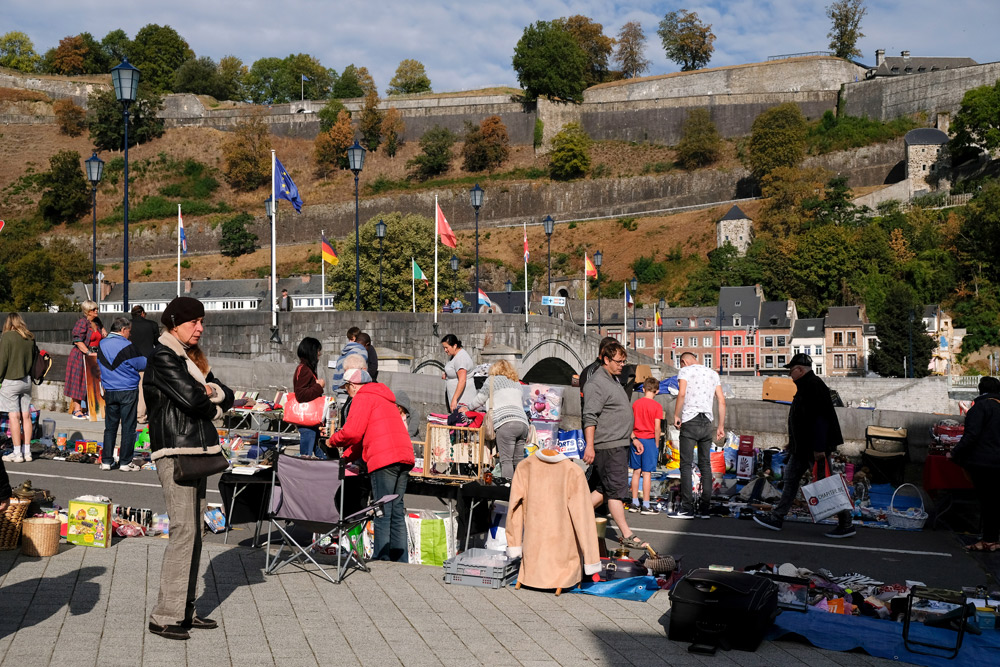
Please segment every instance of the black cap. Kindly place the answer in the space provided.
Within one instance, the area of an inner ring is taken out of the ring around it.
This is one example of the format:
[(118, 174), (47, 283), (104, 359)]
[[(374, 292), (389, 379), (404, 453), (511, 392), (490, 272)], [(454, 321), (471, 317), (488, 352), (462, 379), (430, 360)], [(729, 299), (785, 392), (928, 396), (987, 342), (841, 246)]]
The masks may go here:
[(812, 358), (808, 354), (800, 353), (796, 353), (791, 359), (783, 368), (789, 369), (795, 366), (806, 366), (810, 367), (814, 364)]
[(204, 317), (205, 311), (203, 304), (198, 300), (192, 297), (180, 296), (172, 300), (167, 306), (161, 316), (161, 321), (167, 329), (172, 329), (184, 323)]

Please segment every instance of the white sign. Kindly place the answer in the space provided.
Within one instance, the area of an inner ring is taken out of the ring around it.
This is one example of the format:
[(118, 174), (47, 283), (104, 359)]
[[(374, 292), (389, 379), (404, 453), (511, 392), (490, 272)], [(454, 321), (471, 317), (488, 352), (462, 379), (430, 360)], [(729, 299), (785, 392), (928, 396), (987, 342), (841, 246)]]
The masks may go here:
[(566, 306), (566, 297), (556, 296), (542, 296), (542, 306)]

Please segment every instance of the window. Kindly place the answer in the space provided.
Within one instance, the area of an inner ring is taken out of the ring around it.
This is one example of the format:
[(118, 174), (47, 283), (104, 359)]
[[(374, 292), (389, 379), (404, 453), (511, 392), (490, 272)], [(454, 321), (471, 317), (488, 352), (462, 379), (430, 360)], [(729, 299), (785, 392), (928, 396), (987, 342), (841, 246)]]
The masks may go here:
[(713, 343), (713, 339), (710, 337), (703, 337), (702, 342), (702, 346), (705, 347), (712, 347)]
[(833, 332), (833, 345), (838, 346), (843, 346), (843, 332)]
[(823, 369), (822, 364), (817, 364), (815, 367), (815, 373), (818, 375), (823, 375)]
[(712, 354), (703, 354), (703, 363), (707, 368), (712, 368), (713, 357)]
[(857, 354), (847, 354), (847, 367), (850, 369), (857, 369)]
[(673, 341), (673, 346), (679, 348), (679, 347), (683, 347), (683, 338), (681, 337), (675, 337)]
[(729, 366), (729, 354), (725, 353), (724, 352), (721, 356), (721, 368), (728, 368)]
[(693, 336), (689, 338), (689, 346), (692, 347), (697, 347), (698, 345), (698, 337), (694, 336)]
[[(792, 351), (793, 354), (797, 354), (800, 353), (800, 347), (798, 346), (793, 346)], [(809, 352), (805, 353), (808, 354), (808, 353)]]
[(787, 337), (783, 335), (779, 335), (778, 337), (777, 335), (777, 347), (785, 347), (787, 343)]
[(844, 365), (843, 355), (839, 354), (835, 354), (833, 358), (834, 363), (833, 365), (835, 369), (843, 369)]
[(847, 334), (847, 346), (857, 346), (857, 333), (853, 331), (849, 331)]
[(777, 355), (776, 359), (778, 360), (776, 362), (778, 367), (784, 367), (786, 363), (786, 355)]
[(696, 318), (691, 317), (693, 318), (689, 318), (689, 328), (696, 328), (697, 324)]
[(749, 346), (753, 346), (755, 343), (755, 334), (751, 334), (747, 336), (746, 340), (746, 344)]
[(736, 347), (741, 347), (742, 345), (742, 337), (740, 336), (733, 336), (733, 346)]
[(769, 348), (770, 348), (774, 347), (774, 343), (773, 345), (774, 340), (773, 336), (765, 336), (764, 339), (764, 347)]
[(755, 360), (755, 355), (749, 352), (746, 356), (746, 367), (749, 369), (754, 369), (756, 361)]
[(811, 355), (811, 347), (807, 345), (803, 347), (803, 352), (808, 355)]
[(720, 345), (724, 346), (728, 346), (729, 344), (729, 336), (721, 336), (720, 339)]
[(733, 354), (733, 366), (736, 370), (742, 368), (743, 355), (739, 354)]
[(642, 349), (646, 347), (646, 344), (645, 337), (637, 337), (636, 344), (637, 349)]
[[(737, 327), (741, 326), (741, 316), (738, 315), (733, 317), (733, 327)], [(736, 304), (739, 305), (739, 303)]]
[(821, 356), (823, 355), (822, 346), (818, 344), (815, 348), (815, 355), (817, 356)]
[(775, 367), (774, 362), (774, 355), (765, 355), (764, 360), (764, 367), (767, 369), (771, 369)]

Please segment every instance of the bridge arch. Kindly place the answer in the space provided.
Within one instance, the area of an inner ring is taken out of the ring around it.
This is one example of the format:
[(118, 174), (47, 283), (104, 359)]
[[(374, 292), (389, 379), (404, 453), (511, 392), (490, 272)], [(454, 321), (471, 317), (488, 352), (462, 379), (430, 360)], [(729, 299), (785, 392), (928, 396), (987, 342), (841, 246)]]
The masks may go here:
[(520, 374), (522, 378), (542, 374), (548, 378), (555, 376), (569, 384), (573, 374), (577, 374), (584, 368), (586, 364), (575, 348), (559, 338), (547, 338), (540, 341), (524, 352), (520, 361)]

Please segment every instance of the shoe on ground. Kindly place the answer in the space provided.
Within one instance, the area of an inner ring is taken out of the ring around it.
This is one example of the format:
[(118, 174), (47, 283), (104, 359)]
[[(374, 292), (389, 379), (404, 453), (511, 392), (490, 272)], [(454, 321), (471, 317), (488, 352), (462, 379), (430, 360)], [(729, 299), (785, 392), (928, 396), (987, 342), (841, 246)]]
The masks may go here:
[(24, 457), (19, 453), (12, 453), (2, 457), (2, 461), (6, 462), (15, 463), (21, 463), (25, 461)]
[(30, 462), (34, 459), (30, 453), (23, 456), (24, 463), (25, 462)]
[(218, 622), (209, 618), (202, 618), (195, 615), (191, 620), (182, 624), (182, 627), (189, 629), (202, 629), (206, 630), (215, 629), (218, 627)]
[(119, 468), (121, 471), (132, 472), (141, 470), (143, 468), (135, 462), (132, 462), (128, 464)]
[(639, 512), (643, 515), (658, 515), (659, 511), (655, 508), (651, 506), (643, 506)]
[(854, 537), (856, 535), (856, 531), (853, 525), (849, 525), (845, 526), (838, 526), (825, 534), (826, 537), (834, 539), (838, 539)]
[(109, 471), (113, 469), (115, 465), (111, 464), (107, 464), (101, 463), (99, 468), (103, 471)]
[(668, 514), (669, 518), (687, 520), (694, 519), (695, 515), (693, 511), (680, 509)]
[(172, 625), (162, 626), (150, 622), (148, 627), (150, 632), (172, 640), (186, 640), (190, 638), (188, 631), (180, 625)]
[(706, 503), (699, 503), (695, 512), (696, 518), (701, 519), (710, 519), (710, 505)]
[(628, 507), (628, 511), (631, 513), (636, 513), (640, 512), (640, 506), (636, 504), (630, 504)]
[(783, 520), (770, 514), (754, 513), (753, 518), (754, 522), (763, 527), (771, 530), (778, 531), (782, 529)]

